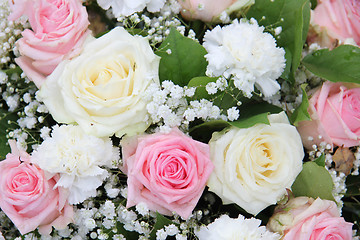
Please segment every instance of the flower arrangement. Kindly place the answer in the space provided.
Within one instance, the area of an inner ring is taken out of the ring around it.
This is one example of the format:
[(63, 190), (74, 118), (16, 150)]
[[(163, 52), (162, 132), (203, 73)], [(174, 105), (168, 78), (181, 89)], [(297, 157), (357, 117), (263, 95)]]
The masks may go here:
[(360, 3), (356, 0), (139, 0), (0, 0), (0, 7), (0, 91), (0, 239), (133, 239), (146, 240), (276, 239), (291, 240), (359, 239), (360, 183), (359, 178), (360, 156)]

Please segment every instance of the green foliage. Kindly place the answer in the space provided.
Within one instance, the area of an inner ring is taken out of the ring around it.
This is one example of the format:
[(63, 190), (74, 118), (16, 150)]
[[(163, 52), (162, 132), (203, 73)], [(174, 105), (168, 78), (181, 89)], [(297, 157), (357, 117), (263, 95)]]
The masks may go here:
[(293, 113), (290, 118), (291, 123), (296, 126), (298, 125), (298, 122), (302, 121), (311, 120), (310, 114), (309, 114), (307, 109), (308, 109), (309, 106), (308, 97), (305, 90), (306, 86), (306, 84), (304, 84), (301, 86), (303, 95), (302, 96), (302, 103), (297, 107)]
[(269, 124), (268, 115), (274, 113), (278, 113), (282, 111), (282, 109), (278, 107), (265, 102), (257, 102), (253, 101), (253, 102), (246, 104), (241, 105), (239, 108), (240, 113), (240, 117), (237, 121), (229, 122), (230, 124), (239, 128), (248, 128), (253, 126), (258, 123)]
[(317, 5), (317, 0), (310, 0), (311, 4), (311, 9), (315, 9)]
[[(175, 84), (182, 86), (186, 86), (191, 79), (195, 77), (201, 76), (205, 76), (205, 73), (207, 65), (206, 59), (204, 57), (206, 50), (197, 42), (193, 40), (183, 36), (174, 28), (172, 28), (168, 36), (161, 45), (156, 53), (157, 55), (161, 57), (159, 71), (160, 81), (168, 80), (172, 80)], [(171, 50), (171, 52), (169, 55), (166, 51)]]
[(345, 82), (360, 83), (360, 48), (354, 46), (348, 45), (343, 45), (338, 47), (331, 51), (324, 49), (316, 51), (311, 54), (309, 54), (303, 59), (303, 63), (306, 68), (313, 73), (318, 76), (333, 82)]
[(294, 80), (293, 79), (294, 74), (300, 63), (301, 55), (304, 43), (305, 43), (309, 27), (310, 17), (310, 0), (256, 0), (255, 4), (252, 6), (247, 14), (248, 19), (252, 17), (258, 21), (259, 25), (263, 25), (267, 28), (275, 28), (279, 26), (282, 26), (282, 31), (279, 36), (276, 36), (277, 44), (292, 54), (287, 53), (287, 57), (291, 56), (291, 62), (287, 62), (287, 69), (291, 64), (291, 71), (289, 76), (282, 76), (286, 79)]
[(356, 176), (349, 175), (346, 179), (346, 184), (347, 190), (345, 196), (347, 197), (360, 196), (360, 175)]
[(169, 219), (165, 217), (157, 212), (156, 215), (156, 222), (152, 231), (150, 234), (150, 240), (155, 240), (156, 238), (156, 234), (157, 230), (162, 229), (164, 226), (172, 224), (173, 222)]
[(319, 197), (320, 199), (334, 200), (332, 193), (333, 187), (333, 182), (331, 177), (328, 171), (323, 167), (314, 162), (307, 162), (303, 164), (303, 169), (296, 179), (292, 186), (292, 190), (295, 196), (295, 197), (304, 196), (315, 198)]
[(15, 122), (17, 120), (17, 116), (16, 113), (11, 113), (3, 109), (0, 109), (0, 160), (3, 160), (8, 153), (10, 152), (10, 148), (7, 142), (6, 134), (7, 134), (6, 130), (13, 129), (16, 127), (14, 124), (9, 123), (9, 121)]
[(314, 161), (318, 166), (325, 167), (325, 155), (323, 154)]

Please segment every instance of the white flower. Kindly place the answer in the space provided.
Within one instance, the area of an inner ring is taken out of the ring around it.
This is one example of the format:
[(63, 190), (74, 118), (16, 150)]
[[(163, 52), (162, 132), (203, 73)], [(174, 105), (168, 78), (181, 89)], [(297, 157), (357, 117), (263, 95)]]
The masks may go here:
[(233, 76), (235, 86), (241, 90), (247, 96), (251, 96), (255, 86), (266, 96), (270, 96), (276, 93), (281, 88), (276, 80), (282, 73), (285, 66), (285, 59), (284, 57), (285, 51), (281, 48), (276, 47), (276, 42), (272, 35), (264, 32), (264, 27), (259, 27), (256, 20), (252, 19), (250, 23), (243, 21), (235, 21), (231, 24), (223, 27), (217, 26), (212, 31), (207, 31), (204, 37), (204, 46), (208, 53), (205, 57), (209, 63), (208, 65), (207, 72), (215, 76), (223, 76), (227, 78)]
[(62, 123), (70, 123), (77, 122), (86, 133), (100, 137), (110, 136), (115, 134), (120, 137), (125, 134), (132, 135), (145, 131), (150, 123), (146, 121), (148, 117), (145, 100), (143, 95), (149, 85), (153, 82), (159, 84), (158, 75), (159, 57), (154, 54), (147, 40), (140, 36), (132, 36), (125, 29), (117, 27), (101, 37), (90, 42), (85, 46), (83, 52), (77, 57), (71, 60), (66, 60), (60, 63), (42, 86), (39, 94), (55, 120)]
[(272, 204), (276, 204), (286, 192), (286, 188), (290, 188), (295, 179), (302, 169), (302, 160), (304, 156), (303, 147), (300, 136), (295, 127), (290, 125), (286, 115), (283, 111), (282, 113), (269, 115), (270, 125), (262, 124), (257, 124), (252, 127), (242, 129), (234, 127), (226, 129), (219, 133), (214, 133), (209, 143), (211, 158), (215, 167), (213, 172), (208, 181), (209, 190), (216, 193), (222, 199), (225, 204), (231, 203), (235, 203), (248, 212), (255, 215), (268, 206)]
[(167, 234), (167, 235), (172, 236), (173, 236), (179, 233), (179, 231), (178, 227), (173, 224), (169, 224), (171, 225), (165, 226), (165, 230)]
[(243, 240), (258, 240), (262, 239), (267, 240), (279, 240), (281, 235), (268, 231), (265, 226), (260, 226), (261, 221), (255, 218), (247, 219), (240, 215), (237, 219), (233, 219), (226, 215), (223, 215), (218, 218), (212, 223), (207, 226), (202, 226), (199, 231), (194, 232), (199, 239), (200, 240), (230, 240), (234, 239)]
[(145, 6), (149, 12), (158, 12), (164, 6), (165, 0), (135, 0), (137, 1), (131, 0), (97, 0), (98, 4), (104, 9), (106, 10), (110, 8), (111, 6), (113, 14), (117, 18), (118, 18), (122, 16), (128, 16), (136, 12), (140, 12), (144, 10)]
[(227, 111), (227, 116), (229, 121), (233, 121), (238, 119), (240, 114), (239, 115), (239, 110), (235, 107), (231, 107), (233, 108), (229, 108)]
[(96, 190), (108, 175), (108, 171), (98, 166), (107, 166), (111, 165), (111, 161), (115, 160), (119, 158), (119, 154), (117, 149), (113, 148), (112, 143), (110, 139), (103, 139), (88, 135), (83, 132), (79, 126), (65, 125), (54, 127), (50, 138), (46, 138), (44, 141), (32, 155), (32, 159), (42, 169), (52, 174), (60, 173), (60, 178), (56, 186), (69, 189), (70, 194), (69, 199), (69, 204), (75, 204), (83, 201), (89, 197), (96, 196)]

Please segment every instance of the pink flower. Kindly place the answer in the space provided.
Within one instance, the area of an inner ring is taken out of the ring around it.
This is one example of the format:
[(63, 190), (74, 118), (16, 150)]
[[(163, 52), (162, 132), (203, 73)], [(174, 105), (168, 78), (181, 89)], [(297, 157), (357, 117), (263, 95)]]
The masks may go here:
[(279, 205), (275, 210), (275, 214), (270, 219), (267, 226), (271, 231), (278, 232), (284, 235), (282, 240), (326, 240), (330, 239), (337, 240), (352, 240), (352, 223), (346, 222), (340, 215), (335, 202), (318, 198), (316, 200), (306, 197), (297, 197), (299, 198), (294, 198), (284, 205)]
[(18, 229), (22, 235), (35, 230), (38, 226), (40, 234), (50, 234), (53, 226), (58, 229), (64, 228), (72, 221), (73, 209), (67, 202), (67, 193), (61, 188), (53, 189), (59, 177), (58, 175), (47, 179), (44, 172), (37, 165), (30, 163), (30, 157), (26, 152), (18, 151), (12, 142), (12, 153), (7, 155), (5, 160), (0, 162), (0, 206), (2, 211), (8, 216)]
[[(205, 22), (209, 22), (213, 21), (215, 17), (219, 17), (222, 12), (226, 10), (229, 10), (229, 13), (236, 11), (240, 11), (240, 9), (246, 8), (253, 4), (254, 0), (241, 1), (237, 0), (182, 0), (178, 0), (179, 3), (183, 8), (181, 12), (182, 16), (186, 19), (190, 20), (194, 20), (196, 19), (201, 20)], [(233, 9), (229, 9), (228, 7), (233, 7)]]
[(209, 176), (213, 169), (213, 165), (210, 160), (209, 155), (209, 145), (194, 140), (187, 136), (178, 129), (173, 129), (170, 133), (166, 134), (156, 133), (157, 134), (139, 136), (125, 139), (122, 143), (124, 165), (122, 169), (128, 176), (128, 191), (127, 208), (142, 202), (146, 203), (149, 209), (169, 216), (174, 211), (185, 219), (189, 217), (192, 211), (196, 205), (204, 189)]
[(87, 28), (89, 24), (86, 8), (82, 6), (82, 0), (77, 0), (9, 0), (12, 12), (8, 20), (14, 20), (18, 18), (22, 15), (26, 15), (29, 19), (32, 30), (27, 29), (22, 32), (22, 38), (16, 42), (21, 56), (16, 59), (16, 63), (20, 66), (27, 76), (39, 87), (45, 80), (46, 76), (50, 75), (59, 63), (64, 59), (69, 59), (79, 54), (83, 44), (90, 32)]
[(322, 87), (315, 92), (309, 101), (310, 106), (308, 110), (310, 114), (312, 121), (303, 121), (299, 123), (298, 130), (300, 133), (305, 147), (310, 149), (313, 144), (318, 144), (323, 141), (339, 146), (349, 147), (359, 145), (360, 141), (360, 87), (354, 88), (355, 84), (349, 84), (345, 85), (340, 83), (325, 82)]
[(308, 41), (311, 42), (316, 42), (325, 47), (332, 48), (336, 46), (339, 40), (343, 43), (347, 40), (351, 39), (358, 45), (360, 45), (360, 0), (318, 0), (318, 6), (312, 11), (311, 20), (312, 29), (309, 34)]

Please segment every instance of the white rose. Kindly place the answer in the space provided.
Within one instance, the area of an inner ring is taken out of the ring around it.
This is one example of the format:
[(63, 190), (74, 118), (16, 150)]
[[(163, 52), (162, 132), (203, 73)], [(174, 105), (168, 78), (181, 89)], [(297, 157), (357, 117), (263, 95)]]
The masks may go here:
[(147, 108), (147, 104), (142, 95), (151, 83), (159, 84), (158, 71), (160, 58), (154, 54), (147, 40), (140, 36), (132, 36), (125, 29), (117, 27), (99, 38), (89, 42), (79, 56), (73, 59), (61, 62), (42, 86), (39, 94), (55, 120), (62, 123), (78, 123), (86, 133), (100, 137), (109, 136), (115, 134), (120, 137), (125, 134), (132, 135), (143, 132), (149, 126)]
[(290, 125), (286, 115), (283, 111), (282, 113), (278, 114), (269, 115), (270, 125), (262, 124), (258, 124), (252, 127), (245, 129), (232, 127), (219, 133), (214, 133), (209, 143), (211, 154), (211, 158), (215, 167), (213, 172), (208, 182), (209, 190), (214, 192), (221, 197), (225, 204), (235, 203), (248, 212), (255, 215), (268, 206), (277, 203), (286, 192), (286, 188), (290, 188), (295, 179), (302, 169), (302, 160), (304, 156), (303, 147), (300, 136), (295, 127)]

